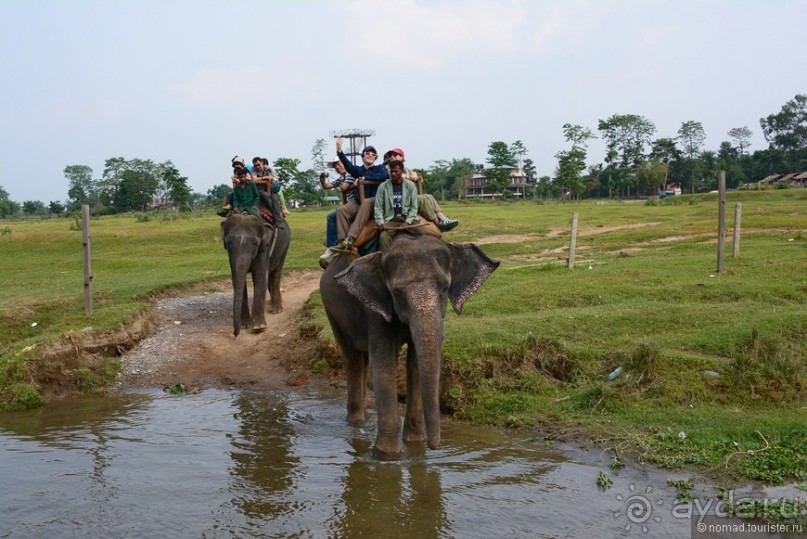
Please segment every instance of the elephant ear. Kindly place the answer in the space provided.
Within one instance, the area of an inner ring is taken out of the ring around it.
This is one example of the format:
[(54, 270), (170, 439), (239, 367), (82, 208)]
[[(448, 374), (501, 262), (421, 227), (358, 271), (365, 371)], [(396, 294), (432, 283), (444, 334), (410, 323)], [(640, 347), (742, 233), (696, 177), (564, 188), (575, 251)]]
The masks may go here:
[(392, 299), (386, 285), (380, 262), (382, 253), (378, 252), (357, 259), (344, 270), (334, 276), (335, 280), (368, 309), (378, 314), (387, 322), (391, 322), (393, 311)]
[(485, 281), (500, 265), (500, 261), (491, 259), (474, 244), (463, 244), (447, 243), (452, 252), (450, 269), (451, 277), (451, 284), (448, 291), (449, 298), (456, 313), (460, 315), (464, 303)]

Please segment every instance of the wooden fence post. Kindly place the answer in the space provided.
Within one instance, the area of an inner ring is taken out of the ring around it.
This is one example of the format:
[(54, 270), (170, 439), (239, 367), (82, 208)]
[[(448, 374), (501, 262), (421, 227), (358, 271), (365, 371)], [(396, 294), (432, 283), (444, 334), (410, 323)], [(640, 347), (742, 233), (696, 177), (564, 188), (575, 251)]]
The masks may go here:
[(578, 219), (578, 213), (574, 212), (572, 216), (571, 227), (570, 242), (568, 262), (568, 268), (573, 268), (574, 264), (576, 244), (576, 235)]
[(721, 170), (719, 173), (719, 199), (718, 214), (717, 263), (717, 273), (723, 273), (725, 269), (724, 264), (725, 221), (726, 185), (725, 171)]
[(92, 280), (90, 254), (89, 214), (89, 206), (85, 204), (82, 207), (82, 220), (83, 242), (84, 270), (84, 293), (85, 313), (88, 317), (93, 314), (92, 290)]
[(733, 257), (736, 258), (739, 256), (740, 246), (741, 217), (742, 215), (742, 202), (737, 202), (735, 206), (734, 220), (733, 241)]

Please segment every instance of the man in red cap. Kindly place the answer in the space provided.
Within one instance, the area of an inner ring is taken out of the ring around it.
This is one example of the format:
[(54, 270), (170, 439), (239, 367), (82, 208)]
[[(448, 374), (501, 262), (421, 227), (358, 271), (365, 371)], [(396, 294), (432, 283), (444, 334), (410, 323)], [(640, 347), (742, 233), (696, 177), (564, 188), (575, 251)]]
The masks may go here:
[[(458, 226), (459, 222), (446, 216), (442, 212), (441, 208), (434, 197), (429, 194), (418, 195), (419, 214), (425, 219), (434, 223), (440, 231), (445, 232), (449, 231)], [(388, 167), (391, 162), (396, 161), (405, 162), (405, 156), (404, 151), (400, 148), (394, 148), (384, 153), (384, 162)], [(422, 181), (420, 174), (405, 167), (404, 178), (417, 183)]]

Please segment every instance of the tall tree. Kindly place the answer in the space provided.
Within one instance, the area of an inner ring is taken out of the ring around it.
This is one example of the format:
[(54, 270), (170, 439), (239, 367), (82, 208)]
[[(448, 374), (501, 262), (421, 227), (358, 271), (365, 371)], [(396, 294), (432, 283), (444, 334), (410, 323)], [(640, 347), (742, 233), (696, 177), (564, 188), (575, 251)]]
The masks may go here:
[(747, 126), (731, 128), (727, 133), (734, 142), (734, 145), (737, 149), (740, 157), (744, 156), (746, 148), (750, 147), (750, 140), (753, 133)]
[(558, 164), (556, 171), (555, 184), (563, 188), (564, 192), (577, 199), (584, 188), (584, 184), (582, 174), (586, 167), (585, 159), (586, 153), (581, 149), (572, 147), (571, 149), (559, 152), (555, 154)]
[(716, 153), (709, 150), (707, 150), (702, 152), (698, 161), (699, 175), (702, 190), (707, 191), (718, 189), (718, 177), (720, 168)]
[(510, 150), (516, 161), (519, 171), (523, 171), (523, 163), (526, 156), (528, 152), (526, 148), (521, 140), (518, 140), (510, 145)]
[(487, 180), (486, 189), (492, 193), (501, 193), (505, 191), (511, 182), (512, 171), (515, 167), (516, 158), (511, 149), (505, 142), (499, 141), (494, 141), (489, 145), (487, 162), (492, 166), (484, 171)]
[(653, 142), (650, 154), (650, 159), (656, 159), (664, 165), (664, 186), (668, 183), (670, 175), (671, 163), (676, 160), (680, 159), (680, 152), (676, 145), (675, 139), (664, 137), (666, 138), (659, 138)]
[(659, 157), (655, 157), (643, 162), (638, 168), (638, 177), (637, 190), (647, 195), (658, 194), (659, 189), (665, 185), (667, 177), (668, 168), (666, 164), (661, 161)]
[(286, 200), (308, 205), (320, 203), (325, 195), (319, 186), (318, 177), (319, 172), (316, 172), (312, 169), (302, 171), (298, 169), (302, 161), (296, 158), (279, 157), (274, 162), (274, 170), (277, 177), (283, 186)]
[(790, 151), (807, 148), (807, 94), (797, 94), (793, 100), (787, 102), (779, 113), (770, 115), (760, 120), (764, 136), (772, 148)]
[(468, 158), (458, 159), (455, 158), (450, 161), (444, 160), (438, 160), (427, 170), (422, 173), (424, 181), (424, 191), (439, 197), (442, 201), (448, 198), (456, 198), (460, 195), (460, 191), (465, 188), (465, 183), (474, 172), (474, 166), (472, 160)]
[(67, 204), (69, 211), (77, 211), (84, 204), (94, 205), (97, 199), (96, 194), (96, 188), (92, 177), (93, 171), (89, 166), (83, 165), (70, 165), (65, 167), (64, 172), (65, 177), (68, 181), (68, 202)]
[(169, 160), (160, 166), (161, 171), (160, 186), (163, 191), (177, 209), (182, 210), (190, 209), (190, 204), (191, 190), (187, 183), (187, 177), (181, 176), (177, 168)]
[(6, 218), (11, 217), (19, 213), (20, 209), (20, 204), (14, 201), (10, 200), (10, 194), (0, 185), (0, 218)]
[(630, 197), (632, 187), (637, 183), (637, 168), (645, 159), (645, 147), (649, 145), (652, 137), (656, 130), (654, 123), (639, 115), (627, 114), (629, 115), (612, 115), (609, 119), (598, 121), (598, 130), (602, 133), (609, 155), (613, 156), (610, 164), (618, 169), (614, 179), (617, 183), (616, 187)]
[(47, 214), (47, 209), (45, 205), (42, 201), (37, 200), (33, 201), (32, 200), (28, 200), (23, 202), (23, 214), (29, 216), (42, 216)]
[(105, 166), (100, 180), (96, 182), (97, 193), (99, 198), (99, 202), (105, 206), (114, 207), (113, 200), (123, 178), (123, 172), (128, 169), (126, 160), (122, 157), (109, 158), (105, 162)]
[(299, 173), (299, 166), (301, 163), (300, 159), (295, 158), (279, 157), (274, 161), (273, 165), (275, 174), (278, 179), (284, 186), (286, 188), (292, 187), (293, 180)]
[(118, 183), (117, 188), (113, 194), (112, 205), (117, 212), (136, 211), (146, 211), (158, 191), (159, 185), (159, 180), (153, 172), (142, 168), (140, 169), (131, 168), (123, 171), (121, 175), (121, 179)]
[(769, 149), (779, 151), (783, 154), (781, 160), (785, 166), (777, 172), (794, 172), (804, 170), (807, 166), (807, 95), (801, 93), (784, 105), (779, 113), (770, 115), (760, 121), (764, 135), (769, 144)]
[(208, 206), (215, 207), (221, 206), (223, 202), (232, 190), (232, 185), (224, 184), (219, 184), (209, 189), (206, 194), (205, 201)]
[(723, 141), (721, 144), (717, 154), (717, 162), (718, 170), (722, 170), (726, 171), (726, 187), (731, 188), (735, 188), (748, 180), (740, 161), (739, 148), (734, 147), (729, 141)]
[(684, 152), (688, 159), (690, 175), (690, 181), (691, 193), (694, 194), (695, 190), (695, 169), (696, 167), (695, 158), (699, 156), (705, 139), (705, 132), (701, 123), (696, 121), (683, 122), (678, 131), (679, 138)]
[(325, 154), (326, 150), (326, 140), (321, 138), (316, 140), (311, 150), (313, 170), (319, 172), (326, 171), (326, 163), (330, 160), (327, 159)]
[(48, 205), (48, 210), (50, 214), (56, 215), (60, 215), (64, 213), (66, 208), (65, 205), (58, 201), (50, 201)]
[(537, 181), (537, 171), (534, 163), (532, 159), (528, 158), (524, 160), (523, 167), (523, 171), (526, 177), (527, 182), (534, 186)]
[(558, 152), (555, 156), (558, 160), (558, 165), (556, 173), (556, 180), (561, 187), (567, 190), (577, 199), (584, 189), (584, 183), (582, 174), (586, 167), (587, 148), (588, 140), (595, 138), (590, 129), (568, 123), (563, 125), (564, 139), (572, 145), (569, 150)]

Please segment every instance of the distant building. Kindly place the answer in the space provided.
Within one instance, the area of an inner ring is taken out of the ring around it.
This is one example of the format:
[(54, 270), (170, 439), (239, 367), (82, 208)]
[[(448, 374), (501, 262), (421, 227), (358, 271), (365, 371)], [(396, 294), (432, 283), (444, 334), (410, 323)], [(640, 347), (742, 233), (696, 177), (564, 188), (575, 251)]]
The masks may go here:
[[(469, 198), (486, 198), (500, 195), (486, 191), (487, 179), (484, 173), (485, 169), (483, 165), (474, 165), (475, 172), (465, 180), (465, 191), (461, 196)], [(524, 196), (526, 188), (530, 185), (527, 178), (526, 174), (517, 167), (505, 167), (511, 169), (510, 176), (510, 182), (506, 188), (515, 196)]]
[(791, 187), (807, 187), (807, 171), (799, 172), (787, 174), (773, 174), (768, 176), (757, 182), (760, 186), (771, 185), (787, 185)]

